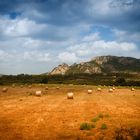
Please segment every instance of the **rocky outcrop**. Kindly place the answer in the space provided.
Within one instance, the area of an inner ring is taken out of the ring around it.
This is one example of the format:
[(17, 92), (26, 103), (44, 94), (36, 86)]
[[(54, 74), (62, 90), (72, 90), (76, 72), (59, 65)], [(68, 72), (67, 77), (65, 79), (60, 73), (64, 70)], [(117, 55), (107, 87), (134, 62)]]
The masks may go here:
[(74, 63), (73, 65), (69, 66), (68, 65), (64, 63), (65, 64), (60, 65), (52, 70), (49, 74), (53, 75), (56, 74), (62, 74), (60, 75), (67, 74), (85, 73), (91, 74), (96, 73), (140, 73), (140, 59), (133, 58), (129, 57), (125, 57), (109, 56), (100, 56), (93, 58), (91, 61), (87, 62), (82, 62), (78, 64)]
[(59, 66), (54, 68), (49, 74), (54, 75), (55, 75), (59, 74), (64, 75), (69, 68), (69, 65), (68, 65), (64, 63), (60, 65)]
[(94, 58), (90, 61), (95, 61), (97, 64), (102, 65), (102, 64), (107, 62), (113, 57), (111, 56), (99, 56)]

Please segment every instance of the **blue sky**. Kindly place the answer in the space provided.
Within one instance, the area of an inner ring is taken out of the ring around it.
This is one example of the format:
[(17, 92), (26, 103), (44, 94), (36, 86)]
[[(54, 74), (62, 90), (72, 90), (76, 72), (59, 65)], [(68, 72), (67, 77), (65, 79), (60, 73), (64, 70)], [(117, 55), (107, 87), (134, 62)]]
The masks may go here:
[(94, 57), (102, 55), (106, 55), (127, 56), (133, 57), (140, 58), (140, 0), (99, 0), (101, 1), (93, 0), (5, 0), (0, 2), (0, 73), (5, 74), (18, 74), (22, 73), (35, 74), (47, 72), (49, 71), (59, 64), (64, 63), (70, 64), (77, 63), (84, 61), (88, 61)]

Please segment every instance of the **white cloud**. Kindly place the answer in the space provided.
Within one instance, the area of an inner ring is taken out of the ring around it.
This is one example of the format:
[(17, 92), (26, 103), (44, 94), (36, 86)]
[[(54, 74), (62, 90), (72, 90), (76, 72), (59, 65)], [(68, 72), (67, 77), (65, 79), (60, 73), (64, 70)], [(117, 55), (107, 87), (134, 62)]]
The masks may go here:
[(89, 58), (89, 59), (94, 56), (101, 55), (122, 55), (126, 56), (139, 57), (138, 52), (137, 54), (138, 48), (134, 43), (125, 42), (109, 41), (99, 40), (97, 41), (84, 42), (82, 43), (76, 44), (72, 46), (71, 46), (67, 49), (70, 53), (72, 52), (76, 54), (77, 56), (81, 58), (82, 57)]
[(41, 62), (47, 62), (51, 60), (51, 57), (49, 53), (45, 52), (33, 51), (29, 52), (25, 51), (27, 52), (20, 52), (16, 51), (8, 52), (1, 50), (0, 51), (0, 62), (3, 63), (7, 62), (7, 63), (11, 62), (12, 63), (21, 62), (26, 60), (26, 61)]
[(12, 58), (13, 60), (13, 55), (10, 54), (2, 50), (0, 50), (0, 61), (4, 63), (7, 62), (11, 61)]
[[(44, 64), (43, 69), (47, 71), (48, 67), (44, 65), (49, 63), (51, 67), (62, 62), (71, 63), (82, 61), (86, 61), (94, 56), (101, 55), (121, 55), (128, 56), (139, 57), (139, 50), (137, 44), (139, 44), (140, 37), (139, 28), (138, 13), (139, 5), (139, 1), (127, 0), (105, 0), (99, 1), (95, 0), (72, 1), (58, 2), (55, 0), (53, 2), (49, 1), (39, 2), (24, 3), (14, 4), (8, 2), (5, 10), (10, 12), (6, 12), (1, 9), (4, 13), (3, 15), (0, 15), (0, 67), (4, 66), (3, 70), (8, 71), (8, 69), (16, 73), (17, 72), (16, 68), (20, 66), (19, 73), (21, 69), (23, 72), (28, 66), (28, 70), (26, 72), (34, 70), (33, 66), (42, 66), (38, 64)], [(113, 42), (111, 40), (114, 36), (110, 38), (111, 35), (110, 30), (112, 30), (116, 38)], [(17, 16), (12, 19), (11, 15)], [(111, 41), (107, 41), (102, 38), (104, 38)], [(98, 32), (94, 32), (96, 28)], [(12, 65), (14, 69), (10, 69)], [(4, 15), (9, 14), (6, 16)], [(101, 28), (106, 27), (108, 28)]]
[(140, 39), (140, 33), (138, 32), (132, 33), (131, 31), (131, 33), (127, 31), (115, 29), (112, 30), (112, 31), (115, 35), (119, 41), (139, 41)]
[(59, 54), (58, 57), (59, 61), (63, 62), (70, 63), (70, 64), (78, 61), (78, 58), (75, 53), (71, 52), (73, 53), (69, 52), (63, 52)]
[(24, 60), (32, 61), (37, 62), (47, 62), (51, 60), (50, 55), (49, 53), (46, 53), (34, 51), (35, 52), (24, 52), (23, 57)]
[(99, 32), (95, 32), (95, 33), (90, 34), (84, 37), (82, 41), (95, 41), (100, 39), (100, 37)]
[(110, 15), (111, 14), (110, 10), (111, 12), (110, 4), (110, 0), (102, 0), (102, 2), (93, 0), (89, 0), (91, 6), (90, 7), (92, 8), (89, 8), (89, 13), (92, 15), (96, 14), (95, 13), (99, 15), (105, 15), (109, 14)]
[(28, 36), (32, 34), (36, 34), (42, 31), (46, 28), (46, 25), (44, 24), (38, 24), (34, 22), (36, 21), (32, 21), (26, 18), (23, 19), (19, 18), (12, 20), (11, 20), (7, 17), (1, 16), (0, 21), (0, 26), (1, 24), (0, 28), (1, 34), (2, 32), (4, 36), (11, 37), (17, 37)]
[(92, 49), (96, 49), (99, 50), (100, 48), (101, 52), (104, 51), (109, 51), (107, 52), (112, 51), (112, 52), (119, 51), (125, 51), (126, 54), (126, 51), (131, 51), (136, 49), (136, 45), (133, 43), (121, 42), (111, 41), (107, 41), (102, 40), (98, 41), (92, 42), (91, 47)]

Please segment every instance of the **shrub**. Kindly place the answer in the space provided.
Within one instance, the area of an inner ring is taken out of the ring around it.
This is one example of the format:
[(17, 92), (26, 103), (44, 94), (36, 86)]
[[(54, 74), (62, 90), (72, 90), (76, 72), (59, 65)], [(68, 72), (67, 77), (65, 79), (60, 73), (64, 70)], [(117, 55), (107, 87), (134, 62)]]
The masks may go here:
[(109, 114), (105, 114), (104, 117), (109, 118), (110, 117)]
[(86, 123), (82, 123), (80, 126), (80, 130), (90, 130), (92, 127), (90, 124)]
[(98, 116), (99, 118), (103, 118), (103, 114), (101, 112)]
[(94, 118), (90, 121), (94, 122), (97, 122), (99, 119), (99, 117), (95, 117), (97, 118)]
[(123, 128), (120, 128), (116, 130), (115, 133), (116, 133), (115, 136), (115, 140), (126, 140), (127, 137), (130, 137), (130, 139), (135, 140), (140, 140), (140, 133), (139, 129), (138, 131), (134, 128), (126, 129), (128, 128), (121, 129)]
[(31, 92), (27, 92), (28, 97), (29, 96), (33, 95), (33, 93)]
[(101, 129), (107, 129), (107, 125), (106, 124), (102, 124), (101, 127)]

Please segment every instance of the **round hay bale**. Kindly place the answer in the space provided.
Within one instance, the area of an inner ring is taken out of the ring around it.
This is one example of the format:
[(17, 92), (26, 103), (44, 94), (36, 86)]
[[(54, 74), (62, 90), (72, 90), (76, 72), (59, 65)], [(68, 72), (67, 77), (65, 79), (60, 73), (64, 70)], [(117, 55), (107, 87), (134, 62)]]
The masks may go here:
[(20, 85), (21, 88), (23, 88), (23, 85)]
[(69, 84), (69, 86), (73, 86), (73, 84)]
[(45, 90), (48, 90), (50, 88), (46, 87), (45, 86)]
[(109, 92), (113, 92), (113, 89), (111, 88), (110, 87)]
[(135, 91), (135, 89), (133, 88), (131, 88), (131, 91)]
[(31, 84), (30, 86), (29, 84), (28, 88), (32, 88)]
[(12, 88), (15, 88), (15, 84), (12, 84)]
[(42, 91), (37, 91), (36, 90), (35, 95), (39, 97), (42, 96)]
[(74, 94), (73, 92), (69, 92), (68, 94), (67, 92), (67, 99), (73, 99), (74, 97), (73, 98)]
[(112, 87), (113, 90), (115, 90), (115, 87)]
[(7, 92), (8, 90), (8, 88), (4, 87), (3, 89), (2, 87), (2, 92)]
[(92, 90), (90, 88), (88, 91), (88, 94), (92, 94)]
[(98, 89), (96, 90), (101, 92), (101, 88), (96, 88)]
[(56, 89), (59, 89), (59, 87), (56, 87)]

